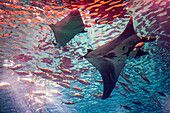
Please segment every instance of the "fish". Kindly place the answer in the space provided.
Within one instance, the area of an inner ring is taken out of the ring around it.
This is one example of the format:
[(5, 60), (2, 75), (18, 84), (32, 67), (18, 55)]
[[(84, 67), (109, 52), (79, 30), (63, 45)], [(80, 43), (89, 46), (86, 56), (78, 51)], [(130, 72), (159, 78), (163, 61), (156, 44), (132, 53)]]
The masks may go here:
[(54, 78), (63, 79), (63, 76), (59, 74), (54, 74), (56, 73), (52, 74), (51, 74)]
[(35, 85), (35, 83), (32, 79), (28, 78), (22, 78), (18, 77), (17, 81), (20, 81), (24, 83), (30, 83), (34, 85)]
[(93, 94), (93, 96), (97, 99), (101, 99), (103, 95), (103, 94), (98, 95), (100, 94)]
[(131, 102), (137, 105), (143, 105), (141, 102), (137, 101), (133, 101)]
[(132, 84), (132, 83), (129, 79), (124, 76), (123, 75), (122, 73), (121, 76), (123, 78), (128, 82)]
[(15, 71), (17, 74), (22, 75), (29, 75), (30, 73), (31, 72), (23, 71)]
[(63, 94), (58, 91), (53, 90), (48, 92), (51, 93), (53, 95), (61, 95)]
[(148, 54), (148, 52), (145, 52), (140, 49), (140, 47), (135, 48), (135, 45), (141, 42), (148, 42), (156, 40), (156, 38), (152, 38), (142, 37), (137, 36), (133, 26), (133, 19), (131, 16), (130, 20), (125, 29), (117, 38), (101, 46), (94, 50), (89, 49), (84, 57), (86, 59), (95, 67), (97, 68), (101, 75), (103, 80), (103, 95), (102, 99), (105, 99), (109, 97), (117, 82), (122, 68), (124, 67), (124, 62), (125, 64), (126, 59), (128, 59), (136, 57), (140, 57), (140, 56)]
[(30, 93), (36, 95), (41, 96), (46, 95), (46, 92), (44, 91), (34, 91)]
[(74, 102), (68, 101), (67, 102), (61, 101), (62, 103), (70, 105), (72, 104), (76, 104)]
[(18, 64), (12, 67), (10, 67), (10, 69), (14, 69), (13, 70), (21, 68), (23, 65), (22, 64)]
[(102, 84), (103, 84), (103, 80), (99, 80), (93, 79), (96, 81), (94, 82), (98, 82)]
[(127, 86), (127, 84), (123, 82), (119, 81), (118, 82), (123, 86)]
[(126, 94), (119, 91), (118, 92), (125, 97), (127, 97)]
[(120, 87), (116, 85), (115, 84), (115, 88), (118, 89)]
[[(113, 0), (106, 0), (108, 1), (103, 0), (99, 0), (97, 1), (96, 1), (91, 4), (86, 5), (84, 9), (85, 10), (90, 12), (90, 14), (89, 14), (91, 19), (98, 17), (94, 22), (97, 24), (105, 24), (110, 22), (115, 18), (119, 16), (120, 17), (127, 18), (127, 10), (129, 10), (124, 7), (128, 4), (130, 4), (130, 2), (128, 1), (121, 0), (115, 1), (113, 4)], [(91, 14), (93, 13), (97, 13), (94, 15), (90, 15)], [(104, 21), (100, 21), (104, 18), (105, 19)]]
[[(93, 96), (97, 99), (101, 99), (103, 95), (103, 93), (98, 94), (100, 93), (97, 91), (97, 94), (93, 94)], [(91, 95), (91, 94), (90, 93), (90, 95)]]
[[(80, 94), (76, 93), (73, 93), (74, 94), (70, 96), (70, 98), (75, 97), (80, 98), (84, 98), (84, 96)], [(71, 93), (73, 92), (69, 92)]]
[(42, 78), (52, 80), (53, 78), (49, 75), (45, 75), (47, 76), (42, 76)]
[(64, 83), (57, 83), (63, 87), (70, 89), (71, 88), (68, 84)]
[(3, 87), (10, 86), (10, 83), (6, 82), (0, 82), (0, 88)]
[(129, 88), (127, 88), (124, 86), (122, 86), (124, 90), (128, 93), (130, 93), (128, 89)]
[(157, 91), (156, 92), (160, 95), (166, 97), (166, 96), (163, 92)]
[(36, 65), (37, 68), (44, 72), (48, 73), (52, 73), (54, 72), (50, 69), (46, 68), (41, 68)]
[(141, 76), (142, 79), (149, 83), (151, 82), (146, 78), (148, 77), (145, 77), (140, 74), (138, 75)]
[(123, 107), (128, 110), (133, 110), (127, 105), (121, 105), (120, 103), (120, 107)]
[(140, 87), (141, 89), (147, 93), (151, 93), (149, 91), (144, 88)]
[(90, 85), (90, 82), (80, 79), (77, 79), (77, 81), (85, 85)]
[(70, 14), (69, 14), (63, 19), (59, 22), (58, 23), (49, 25), (51, 28), (54, 34), (56, 41), (59, 45), (60, 46), (65, 46), (67, 42), (69, 42), (75, 35), (84, 31), (85, 25), (84, 25), (79, 11), (78, 10), (78, 9), (71, 11)]
[(52, 81), (59, 82), (64, 81), (61, 79), (56, 78), (52, 79)]
[(44, 72), (36, 71), (35, 72), (31, 72), (34, 74), (40, 76), (44, 76), (48, 75)]
[(61, 69), (62, 72), (64, 72), (64, 74), (72, 74), (72, 72), (67, 69), (63, 69), (65, 68)]
[(47, 109), (46, 107), (42, 107), (40, 108), (39, 108), (35, 111), (38, 112), (42, 112)]
[(157, 97), (156, 93), (154, 96), (150, 96), (150, 99), (151, 97), (154, 102), (155, 100), (156, 105), (160, 108), (162, 108), (162, 104), (160, 102), (157, 98)]
[(45, 101), (37, 97), (32, 98), (34, 99), (35, 103), (42, 105), (46, 104), (45, 103)]
[(64, 78), (67, 80), (75, 80), (77, 78), (75, 77), (64, 75)]
[(137, 92), (135, 91), (129, 87), (127, 87), (130, 92), (135, 93)]
[(66, 80), (63, 80), (62, 82), (67, 84), (71, 84), (72, 83)]
[(81, 89), (77, 87), (72, 87), (72, 89), (80, 92), (83, 92), (82, 89)]

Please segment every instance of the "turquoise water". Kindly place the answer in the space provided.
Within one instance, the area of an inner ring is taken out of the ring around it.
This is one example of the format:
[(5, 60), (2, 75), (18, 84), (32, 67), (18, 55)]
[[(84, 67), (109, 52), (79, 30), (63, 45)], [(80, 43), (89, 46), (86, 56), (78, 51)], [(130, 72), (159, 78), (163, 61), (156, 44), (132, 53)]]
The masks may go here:
[[(127, 59), (125, 65), (120, 74), (128, 77), (132, 84), (128, 83), (125, 79), (120, 76), (118, 80), (125, 83), (137, 93), (130, 92), (128, 94), (119, 83), (115, 84), (120, 88), (115, 88), (112, 93), (110, 98), (104, 100), (98, 99), (93, 96), (95, 94), (101, 94), (103, 91), (103, 85), (95, 80), (102, 80), (101, 76), (97, 69), (84, 58), (80, 58), (87, 53), (87, 49), (95, 49), (111, 40), (115, 39), (122, 31), (125, 27), (129, 19), (127, 18), (116, 18), (111, 21), (111, 24), (91, 24), (82, 17), (84, 23), (92, 26), (85, 28), (87, 32), (78, 34), (63, 48), (56, 47), (52, 42), (55, 41), (54, 35), (47, 23), (54, 22), (54, 20), (44, 15), (53, 14), (52, 11), (45, 12), (40, 15), (46, 21), (39, 21), (37, 22), (33, 21), (25, 23), (19, 23), (23, 20), (11, 19), (7, 12), (6, 16), (3, 11), (7, 10), (2, 3), (1, 6), (1, 21), (7, 21), (4, 19), (10, 19), (10, 23), (0, 23), (0, 49), (1, 75), (0, 83), (10, 83), (0, 87), (0, 112), (4, 112), (8, 113), (12, 112), (25, 113), (34, 113), (38, 112), (49, 113), (120, 113), (131, 113), (166, 113), (170, 112), (170, 96), (169, 79), (170, 71), (169, 64), (170, 60), (169, 36), (168, 16), (167, 11), (169, 8), (165, 0), (155, 2), (153, 1), (132, 1), (137, 3), (130, 7), (129, 11), (132, 11), (131, 15), (133, 16), (135, 29), (138, 33), (139, 36), (156, 37), (159, 39), (155, 41), (147, 43), (141, 49), (147, 51), (150, 53), (149, 54), (138, 58)], [(74, 76), (78, 76), (77, 78), (90, 82), (90, 85), (85, 85), (80, 83), (76, 80), (69, 80), (71, 89), (65, 88), (53, 81), (40, 77), (35, 78), (34, 71), (40, 71), (36, 66), (36, 65), (41, 68), (47, 68), (56, 73), (64, 73), (63, 76), (65, 75)], [(6, 60), (12, 65), (22, 64), (24, 66), (14, 71), (32, 71), (27, 75), (20, 75), (14, 72), (10, 69), (6, 70), (5, 61)], [(65, 11), (62, 16), (54, 15), (56, 21), (59, 21), (70, 12), (65, 9), (63, 9), (58, 12)], [(79, 93), (85, 98), (69, 97), (74, 94), (69, 92)], [(80, 87), (84, 92), (79, 92), (72, 89), (72, 87)], [(140, 74), (147, 78), (151, 82), (149, 83), (143, 80), (139, 75)], [(133, 110), (127, 110), (119, 105), (128, 105)], [(130, 101), (138, 101), (142, 102), (142, 106), (134, 104)], [(27, 14), (14, 15), (17, 17), (22, 17), (29, 18)], [(34, 82), (25, 82), (20, 79), (28, 78)], [(69, 74), (63, 72), (62, 69), (66, 69), (72, 72)], [(70, 101), (76, 103), (69, 105), (61, 102), (65, 102)], [(155, 91), (159, 91), (164, 93), (166, 97), (160, 95)], [(151, 96), (155, 98), (155, 93), (158, 100), (156, 103), (151, 97)], [(147, 89), (150, 93), (143, 91), (140, 87)], [(127, 97), (121, 95), (118, 91), (125, 93)], [(40, 91), (44, 94), (35, 94), (36, 91)], [(59, 92), (62, 94), (54, 94), (54, 90)], [(35, 14), (32, 15), (31, 19), (36, 18)], [(36, 9), (35, 12), (41, 11), (42, 10)], [(97, 18), (91, 18), (91, 22)], [(90, 11), (86, 11), (87, 15)], [(5, 34), (9, 34), (9, 36), (3, 35)], [(43, 6), (37, 6), (41, 8)]]

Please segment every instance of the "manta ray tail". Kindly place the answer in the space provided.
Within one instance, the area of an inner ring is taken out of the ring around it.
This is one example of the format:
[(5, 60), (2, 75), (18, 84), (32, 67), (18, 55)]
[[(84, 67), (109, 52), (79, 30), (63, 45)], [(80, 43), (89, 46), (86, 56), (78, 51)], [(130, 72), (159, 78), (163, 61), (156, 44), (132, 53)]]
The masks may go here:
[(84, 25), (79, 11), (77, 10), (73, 10), (72, 12), (59, 22), (55, 24), (49, 25), (53, 31), (54, 33), (55, 38), (57, 43), (59, 43), (60, 46), (65, 46), (67, 42), (69, 42), (77, 33), (81, 33), (84, 32), (85, 25)]

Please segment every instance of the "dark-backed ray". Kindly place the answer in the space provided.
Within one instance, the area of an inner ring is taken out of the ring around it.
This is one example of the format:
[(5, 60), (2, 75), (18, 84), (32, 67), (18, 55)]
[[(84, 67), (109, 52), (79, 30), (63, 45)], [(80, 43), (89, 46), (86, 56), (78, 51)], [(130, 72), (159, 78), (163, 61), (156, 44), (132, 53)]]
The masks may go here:
[(85, 27), (83, 23), (82, 19), (80, 15), (80, 12), (77, 10), (73, 10), (72, 12), (59, 22), (55, 24), (50, 25), (50, 26), (52, 29), (54, 33), (55, 38), (58, 44), (59, 42), (60, 46), (62, 46), (66, 45), (66, 43), (70, 41), (77, 33), (79, 33), (83, 32)]
[[(141, 52), (139, 48), (141, 47), (136, 47), (134, 46), (140, 42), (145, 42), (155, 40), (155, 38), (148, 40), (148, 38), (143, 37), (138, 37), (135, 32), (133, 26), (132, 21), (132, 17), (124, 31), (120, 36), (115, 39), (96, 49), (92, 51), (88, 51), (88, 52), (85, 56), (85, 58), (97, 68), (101, 74), (103, 81), (104, 84), (103, 95), (102, 99), (105, 99), (109, 97), (111, 93), (114, 88), (117, 81), (122, 68), (123, 68), (125, 60), (131, 58), (135, 57), (137, 54), (137, 56), (142, 55), (147, 53), (145, 52)], [(139, 54), (138, 52), (139, 50)]]

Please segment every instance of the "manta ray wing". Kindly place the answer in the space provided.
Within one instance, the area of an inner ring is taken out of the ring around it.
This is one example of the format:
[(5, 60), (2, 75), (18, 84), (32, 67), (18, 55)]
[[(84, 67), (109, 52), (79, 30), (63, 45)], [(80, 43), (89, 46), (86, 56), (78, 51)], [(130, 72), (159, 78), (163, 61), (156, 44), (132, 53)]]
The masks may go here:
[(59, 46), (63, 46), (67, 44), (66, 43), (70, 41), (77, 33), (79, 33), (83, 32), (85, 27), (82, 20), (80, 13), (78, 10), (73, 10), (72, 12), (59, 22), (55, 24), (49, 25), (51, 28), (53, 30), (56, 41), (61, 45)]
[(113, 63), (112, 63), (109, 61), (102, 58), (88, 58), (88, 61), (94, 65), (99, 71), (101, 73), (104, 85), (103, 93), (104, 91), (102, 99), (104, 99), (110, 96), (110, 95), (112, 91), (115, 86), (117, 80), (118, 78), (114, 75), (116, 74), (114, 70), (115, 69)]
[[(124, 63), (126, 60), (127, 59), (135, 57), (137, 55), (143, 55), (139, 48), (141, 47), (134, 48), (136, 47), (134, 46), (140, 42), (145, 42), (150, 41), (146, 38), (142, 38), (137, 36), (135, 33), (132, 22), (132, 18), (131, 18), (127, 26), (121, 35), (115, 39), (96, 49), (92, 51), (92, 50), (88, 52), (85, 56), (86, 59), (94, 66), (98, 69), (102, 77), (103, 81), (103, 87), (104, 87), (103, 91), (103, 95), (102, 99), (105, 99), (109, 97), (111, 93), (114, 88), (117, 81), (122, 68), (123, 68), (124, 64)], [(138, 54), (138, 52), (139, 50), (140, 52), (140, 54)], [(143, 53), (146, 54), (144, 51)]]

